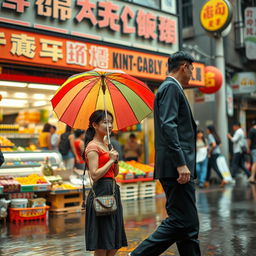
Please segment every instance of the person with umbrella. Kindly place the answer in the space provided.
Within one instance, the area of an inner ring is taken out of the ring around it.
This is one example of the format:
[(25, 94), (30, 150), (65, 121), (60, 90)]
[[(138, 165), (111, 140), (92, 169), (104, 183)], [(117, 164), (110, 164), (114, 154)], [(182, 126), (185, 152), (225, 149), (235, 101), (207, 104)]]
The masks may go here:
[(95, 256), (102, 256), (100, 255), (108, 256), (115, 255), (118, 249), (127, 245), (127, 241), (124, 226), (119, 187), (113, 181), (119, 170), (118, 165), (118, 152), (112, 148), (110, 151), (108, 145), (104, 142), (104, 137), (109, 132), (111, 133), (113, 125), (113, 115), (107, 111), (107, 121), (106, 119), (105, 110), (97, 110), (90, 116), (89, 123), (89, 127), (86, 132), (85, 139), (85, 158), (89, 169), (89, 173), (94, 183), (93, 186), (93, 190), (97, 196), (110, 195), (113, 190), (113, 186), (115, 186), (115, 196), (117, 204), (117, 211), (113, 214), (105, 216), (96, 216), (95, 210), (93, 206), (94, 195), (91, 190), (87, 198), (86, 207), (86, 249), (90, 251), (95, 251)]
[[(118, 172), (118, 166), (116, 162), (118, 158), (118, 152), (112, 149), (110, 138), (110, 134), (112, 130), (116, 131), (139, 123), (145, 118), (152, 113), (154, 100), (154, 94), (145, 83), (119, 70), (113, 70), (95, 69), (90, 71), (74, 75), (68, 78), (55, 94), (51, 101), (53, 109), (60, 121), (65, 123), (76, 129), (87, 129), (85, 139), (85, 154), (89, 169), (89, 173), (94, 181), (93, 190), (97, 196), (103, 193), (103, 195), (109, 195), (114, 187), (117, 204), (117, 212), (108, 216), (96, 216), (92, 204), (92, 193), (90, 193), (87, 199), (86, 230), (86, 246), (87, 250), (95, 251), (95, 255), (99, 256), (101, 255), (108, 256), (115, 255), (118, 249), (127, 245), (127, 240), (125, 235), (120, 198), (120, 194), (118, 186), (113, 186), (113, 181)], [(104, 136), (107, 136), (107, 144), (104, 143)]]

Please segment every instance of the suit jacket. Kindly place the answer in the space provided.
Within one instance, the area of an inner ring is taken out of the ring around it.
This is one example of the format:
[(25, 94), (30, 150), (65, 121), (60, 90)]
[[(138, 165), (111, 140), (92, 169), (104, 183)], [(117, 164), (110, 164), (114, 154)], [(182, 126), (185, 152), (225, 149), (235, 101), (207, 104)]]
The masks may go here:
[(168, 77), (160, 86), (156, 95), (154, 105), (154, 118), (155, 140), (155, 164), (154, 177), (158, 179), (163, 178), (178, 178), (177, 166), (187, 165), (191, 173), (191, 178), (196, 178), (196, 125), (187, 99), (182, 89), (175, 79)]

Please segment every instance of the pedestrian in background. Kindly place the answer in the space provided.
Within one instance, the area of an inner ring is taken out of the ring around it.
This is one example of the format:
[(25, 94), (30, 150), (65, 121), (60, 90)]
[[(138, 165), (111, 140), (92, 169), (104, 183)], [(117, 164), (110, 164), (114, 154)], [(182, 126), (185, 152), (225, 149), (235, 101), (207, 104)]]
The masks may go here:
[(75, 139), (74, 144), (76, 152), (76, 153), (79, 159), (79, 161), (75, 161), (75, 168), (82, 170), (84, 170), (85, 166), (85, 162), (83, 158), (82, 154), (84, 151), (84, 145), (85, 131), (83, 130), (78, 129), (74, 131)]
[(74, 167), (75, 161), (79, 162), (79, 158), (76, 152), (74, 143), (75, 137), (74, 139), (74, 134), (72, 133), (72, 129), (71, 127), (67, 125), (66, 128), (65, 132), (60, 136), (59, 150), (62, 156), (65, 167), (68, 170), (72, 170)]
[(125, 145), (124, 146), (124, 157), (125, 161), (132, 161), (130, 160), (138, 161), (142, 153), (142, 149), (140, 144), (137, 142), (137, 138), (135, 134), (133, 133), (131, 133)]
[(39, 148), (43, 150), (51, 150), (52, 148), (51, 139), (51, 135), (50, 131), (51, 127), (51, 124), (47, 123), (45, 123), (42, 130), (39, 135), (38, 142)]
[(115, 197), (117, 205), (117, 211), (111, 215), (101, 216), (96, 216), (96, 215), (93, 205), (94, 197), (92, 191), (89, 192), (86, 204), (86, 249), (89, 251), (95, 251), (95, 256), (111, 256), (116, 254), (119, 248), (127, 246), (127, 241), (124, 226), (122, 208), (119, 187), (116, 185), (115, 178), (118, 174), (119, 170), (118, 162), (118, 152), (113, 149), (109, 150), (108, 146), (105, 142), (103, 137), (107, 135), (107, 125), (109, 125), (109, 132), (111, 132), (113, 127), (113, 115), (108, 112), (107, 119), (106, 121), (105, 110), (97, 110), (90, 116), (89, 123), (89, 127), (86, 132), (85, 137), (85, 158), (88, 165), (90, 177), (93, 179), (93, 189), (97, 197), (98, 196), (109, 195), (113, 194), (113, 185), (115, 192)]
[(253, 120), (251, 129), (250, 130), (248, 136), (248, 149), (251, 156), (252, 162), (251, 175), (249, 179), (250, 182), (255, 183), (256, 183), (256, 119), (254, 120)]
[(238, 172), (241, 168), (244, 171), (248, 178), (250, 177), (250, 172), (246, 169), (245, 164), (244, 158), (244, 154), (247, 153), (247, 146), (244, 132), (239, 122), (234, 122), (232, 128), (234, 133), (232, 137), (232, 135), (228, 133), (227, 136), (231, 141), (233, 144), (233, 153), (231, 165), (232, 175), (233, 178), (236, 178)]
[(206, 140), (204, 136), (204, 132), (202, 130), (198, 129), (197, 134), (196, 147), (197, 151), (196, 158), (196, 168), (197, 174), (198, 184), (200, 188), (203, 188), (205, 183), (207, 174), (208, 156), (208, 151), (207, 153), (208, 148)]
[(198, 216), (195, 201), (195, 184), (196, 172), (195, 168), (196, 164), (196, 125), (188, 101), (182, 89), (187, 86), (192, 76), (194, 58), (181, 50), (171, 55), (168, 60), (168, 67), (169, 75), (166, 79), (160, 86), (156, 95), (154, 105), (155, 152), (155, 164), (154, 177), (160, 180), (166, 195), (166, 208), (168, 216), (158, 227), (157, 230), (132, 251), (130, 255), (135, 256), (155, 256), (160, 255), (174, 243), (176, 243), (181, 256), (201, 256), (198, 238), (199, 228)]
[(0, 151), (0, 168), (4, 162), (5, 161), (4, 156), (1, 150)]
[(51, 136), (51, 142), (52, 150), (58, 150), (59, 140), (59, 136), (56, 132), (56, 126), (52, 125), (51, 126), (50, 130)]
[(205, 184), (205, 187), (209, 187), (209, 183), (211, 176), (211, 168), (216, 172), (220, 179), (221, 180), (220, 187), (224, 187), (227, 183), (224, 179), (222, 174), (221, 173), (217, 164), (217, 159), (221, 154), (220, 146), (221, 142), (220, 138), (214, 126), (213, 125), (209, 125), (206, 130), (208, 135), (208, 155), (209, 159), (208, 170), (207, 176)]

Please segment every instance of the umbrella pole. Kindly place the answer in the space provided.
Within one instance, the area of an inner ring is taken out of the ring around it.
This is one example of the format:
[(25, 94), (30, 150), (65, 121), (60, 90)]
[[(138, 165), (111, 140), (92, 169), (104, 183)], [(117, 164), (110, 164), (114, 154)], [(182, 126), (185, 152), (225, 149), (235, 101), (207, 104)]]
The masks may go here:
[(110, 139), (109, 127), (108, 118), (106, 103), (106, 94), (105, 96), (106, 87), (104, 79), (104, 76), (101, 76), (102, 84), (103, 98), (104, 102), (104, 106), (105, 116), (107, 124), (107, 137), (109, 150), (113, 149), (112, 148), (111, 142)]

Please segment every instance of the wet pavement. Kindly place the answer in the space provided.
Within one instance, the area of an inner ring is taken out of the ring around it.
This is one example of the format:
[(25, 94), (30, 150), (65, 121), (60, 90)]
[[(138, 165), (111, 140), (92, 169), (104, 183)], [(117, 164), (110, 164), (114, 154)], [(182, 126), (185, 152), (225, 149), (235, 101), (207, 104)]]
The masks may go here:
[[(203, 256), (247, 256), (256, 255), (256, 185), (244, 184), (230, 185), (223, 189), (216, 187), (208, 189), (197, 190), (197, 203), (201, 227), (200, 234), (201, 247)], [(66, 215), (50, 216), (48, 222), (28, 222), (21, 224), (17, 224), (7, 223), (6, 226), (1, 223), (0, 230), (0, 255), (3, 256), (60, 256), (64, 255), (75, 256), (94, 255), (89, 252), (85, 252), (84, 245), (84, 228), (85, 222), (84, 214), (78, 213)], [(117, 255), (124, 256), (151, 233), (166, 215), (164, 207), (165, 205), (165, 199), (161, 196), (160, 198), (135, 201), (129, 201), (123, 202), (125, 224), (129, 245), (129, 247), (121, 249)], [(179, 255), (174, 244), (163, 255)]]

